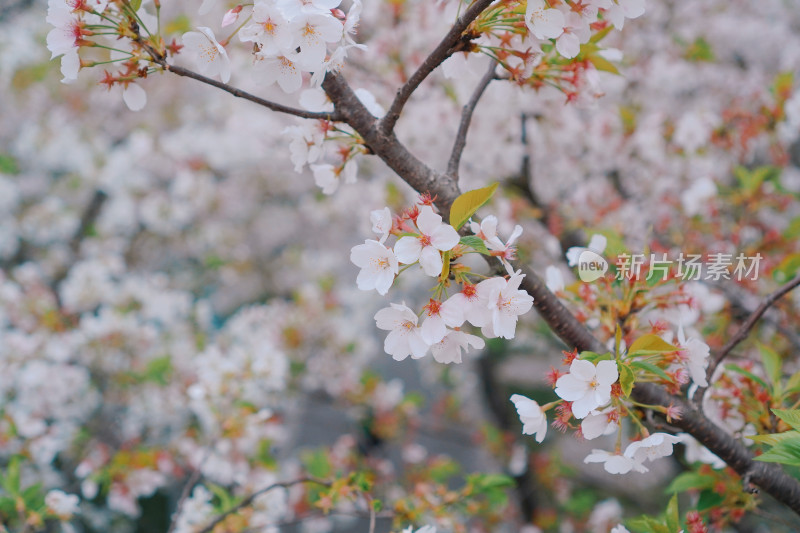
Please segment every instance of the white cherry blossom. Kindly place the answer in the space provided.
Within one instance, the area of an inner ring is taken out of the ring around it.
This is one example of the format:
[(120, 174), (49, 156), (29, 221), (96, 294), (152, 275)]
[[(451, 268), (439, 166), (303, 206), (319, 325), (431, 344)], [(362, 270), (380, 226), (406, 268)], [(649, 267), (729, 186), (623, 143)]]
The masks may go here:
[(459, 330), (449, 330), (445, 336), (438, 342), (431, 345), (431, 354), (436, 361), (443, 364), (458, 363), (462, 363), (462, 354), (466, 352), (470, 346), (476, 349), (483, 349), (485, 346), (485, 341), (481, 338), (477, 336), (469, 334)]
[(624, 455), (639, 463), (643, 463), (645, 459), (651, 461), (664, 457), (672, 455), (674, 444), (682, 441), (681, 437), (663, 433), (654, 433), (648, 437), (639, 441), (632, 442), (626, 449)]
[(425, 319), (421, 327), (421, 333), (423, 338), (427, 344), (432, 345), (441, 341), (447, 333), (446, 326), (455, 327), (460, 327), (463, 323), (463, 318), (456, 308), (451, 304), (446, 305), (436, 300), (431, 299), (429, 303), (425, 307)]
[(615, 474), (625, 474), (633, 470), (642, 473), (649, 471), (641, 462), (627, 456), (613, 453), (603, 450), (596, 449), (584, 459), (584, 463), (603, 463), (604, 468), (608, 473)]
[(559, 37), (562, 33), (565, 25), (565, 19), (564, 15), (560, 10), (552, 8), (548, 8), (544, 0), (528, 0), (526, 11), (526, 24), (535, 37), (541, 40), (555, 38)]
[(567, 250), (566, 256), (570, 267), (578, 266), (580, 255), (587, 250), (600, 255), (604, 252), (607, 245), (607, 241), (606, 237), (600, 234), (596, 234), (591, 237), (588, 247), (572, 247)]
[(540, 443), (544, 440), (548, 426), (546, 414), (542, 409), (537, 402), (519, 394), (513, 394), (510, 399), (514, 404), (520, 419), (523, 424), (523, 428), (522, 433), (526, 435), (534, 435), (536, 441)]
[(361, 269), (357, 278), (357, 285), (360, 290), (370, 290), (375, 289), (380, 295), (385, 295), (391, 286), (398, 271), (398, 262), (392, 250), (386, 247), (380, 241), (368, 240), (363, 244), (352, 247), (350, 260)]
[(593, 411), (584, 418), (581, 423), (581, 433), (586, 440), (592, 440), (602, 435), (608, 435), (616, 431), (619, 426), (617, 418), (613, 415), (614, 411), (611, 407), (600, 411)]
[(216, 39), (212, 30), (207, 27), (199, 27), (197, 31), (188, 32), (183, 34), (182, 39), (184, 47), (184, 51), (192, 57), (195, 62), (200, 73), (211, 77), (219, 75), (222, 81), (226, 83), (230, 80), (231, 70), (230, 60), (225, 49)]
[(611, 398), (611, 386), (618, 380), (618, 371), (616, 362), (607, 360), (598, 362), (596, 366), (589, 361), (579, 359), (575, 359), (570, 366), (570, 372), (557, 380), (555, 392), (561, 398), (572, 403), (572, 412), (576, 419), (584, 419), (591, 411), (608, 403)]
[(411, 355), (413, 359), (420, 358), (425, 356), (429, 347), (422, 337), (420, 329), (417, 325), (418, 319), (416, 314), (409, 308), (403, 304), (396, 304), (392, 303), (389, 307), (379, 310), (374, 317), (378, 328), (389, 331), (384, 343), (384, 350), (396, 360), (401, 361)]
[(255, 42), (262, 46), (261, 53), (269, 55), (276, 55), (284, 51), (292, 50), (295, 39), (295, 35), (286, 19), (280, 10), (270, 3), (261, 1), (255, 4), (252, 14), (252, 23), (245, 26), (239, 32), (240, 40), (244, 42)]
[(435, 277), (441, 273), (443, 264), (440, 252), (447, 251), (456, 246), (459, 241), (459, 235), (453, 227), (442, 223), (442, 217), (434, 212), (431, 206), (423, 205), (415, 223), (420, 231), (420, 236), (405, 236), (400, 238), (395, 245), (394, 250), (399, 261), (405, 264), (411, 264), (418, 261), (427, 275)]
[(290, 21), (291, 30), (300, 49), (297, 59), (307, 71), (323, 70), (327, 49), (326, 43), (335, 43), (342, 39), (343, 24), (333, 17), (316, 14), (299, 14)]
[(392, 214), (388, 206), (380, 210), (373, 210), (370, 214), (370, 221), (372, 224), (372, 231), (381, 237), (379, 242), (383, 243), (387, 238), (393, 226)]
[[(490, 335), (508, 339), (514, 338), (516, 325), (519, 316), (530, 311), (534, 300), (526, 291), (519, 289), (520, 284), (525, 275), (517, 271), (506, 280), (499, 278), (501, 282), (488, 286), (489, 290), (487, 298), (487, 305), (492, 314), (491, 329)], [(478, 287), (479, 292), (483, 292), (480, 283)]]
[(686, 339), (684, 331), (681, 325), (678, 330), (678, 341), (682, 349), (681, 355), (693, 381), (699, 386), (703, 387), (707, 387), (706, 370), (710, 353), (710, 348), (705, 342), (693, 337)]
[(323, 15), (330, 14), (330, 10), (339, 6), (342, 0), (277, 0), (277, 6), (282, 10), (286, 17), (290, 19), (302, 14), (318, 14)]
[(257, 55), (257, 59), (254, 70), (254, 76), (257, 82), (265, 86), (269, 86), (276, 82), (285, 93), (293, 93), (299, 90), (302, 85), (302, 69), (298, 63), (299, 57), (296, 52), (285, 51), (275, 56), (270, 56), (262, 54)]

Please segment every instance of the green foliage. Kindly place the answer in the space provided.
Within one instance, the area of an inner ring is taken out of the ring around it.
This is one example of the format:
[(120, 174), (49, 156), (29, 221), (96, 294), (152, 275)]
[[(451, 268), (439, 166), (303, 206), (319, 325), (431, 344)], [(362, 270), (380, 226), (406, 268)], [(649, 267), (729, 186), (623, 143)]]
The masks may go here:
[(6, 174), (15, 175), (19, 174), (20, 170), (18, 162), (13, 156), (4, 153), (0, 153), (0, 174)]
[(630, 396), (633, 386), (635, 380), (635, 376), (630, 364), (618, 363), (619, 376), (619, 380), (621, 388), (623, 393), (626, 397)]
[(332, 466), (327, 454), (324, 450), (317, 450), (315, 451), (306, 453), (302, 458), (302, 461), (306, 469), (310, 475), (319, 478), (326, 478), (332, 473)]
[(701, 474), (696, 472), (684, 472), (674, 479), (665, 490), (666, 493), (678, 493), (690, 490), (709, 489), (713, 487), (716, 481), (713, 476)]
[(457, 230), (461, 228), (477, 210), (488, 202), (494, 194), (498, 186), (498, 182), (487, 187), (466, 192), (456, 198), (451, 207), (449, 219), (451, 225)]
[(695, 41), (688, 46), (683, 56), (688, 60), (694, 62), (713, 62), (715, 58), (712, 47), (708, 41), (702, 37), (697, 37)]
[(666, 353), (678, 351), (678, 348), (667, 342), (657, 335), (653, 334), (646, 334), (636, 339), (628, 349), (628, 354), (632, 356), (640, 354), (643, 355), (647, 355), (657, 353)]
[(479, 237), (474, 235), (466, 236), (460, 238), (460, 244), (467, 246), (480, 253), (485, 255), (489, 255), (490, 253), (483, 240)]
[(794, 430), (788, 432), (750, 437), (754, 441), (759, 443), (771, 445), (772, 447), (761, 455), (755, 458), (755, 460), (765, 462), (771, 462), (788, 465), (796, 466), (800, 466), (800, 430), (800, 409), (784, 410), (786, 409), (771, 409), (772, 413)]

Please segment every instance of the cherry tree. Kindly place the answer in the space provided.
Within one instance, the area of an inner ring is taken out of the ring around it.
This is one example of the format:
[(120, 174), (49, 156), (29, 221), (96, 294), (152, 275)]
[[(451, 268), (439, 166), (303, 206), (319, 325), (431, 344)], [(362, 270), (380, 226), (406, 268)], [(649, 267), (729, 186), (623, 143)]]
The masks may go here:
[[(312, 530), (417, 531), (713, 531), (768, 522), (770, 530), (796, 530), (800, 508), (800, 381), (795, 359), (798, 272), (800, 97), (794, 74), (800, 67), (799, 13), (784, 2), (597, 0), (445, 0), (440, 2), (336, 0), (179, 1), (141, 0), (49, 0), (47, 5), (9, 6), (0, 65), (9, 106), (2, 121), (0, 164), (0, 330), (3, 466), (0, 518), (8, 531), (159, 530), (189, 532)], [(440, 391), (433, 425), (447, 424), (479, 441), (485, 469), (425, 448), (426, 400), (393, 373), (410, 367)], [(355, 415), (362, 428), (309, 448), (308, 428), (326, 420), (327, 402)], [(60, 61), (61, 84), (52, 83), (47, 53)]]

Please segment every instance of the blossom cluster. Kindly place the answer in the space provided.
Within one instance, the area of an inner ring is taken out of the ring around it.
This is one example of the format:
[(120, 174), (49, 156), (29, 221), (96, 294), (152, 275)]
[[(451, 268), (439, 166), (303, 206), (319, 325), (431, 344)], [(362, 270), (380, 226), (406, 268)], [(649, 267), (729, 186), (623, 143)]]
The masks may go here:
[[(400, 264), (404, 270), (417, 263), (426, 276), (437, 278), (433, 296), (418, 314), (403, 303), (394, 303), (378, 312), (375, 317), (378, 328), (389, 331), (384, 344), (384, 350), (396, 360), (402, 360), (410, 355), (416, 359), (424, 357), (430, 350), (435, 360), (441, 363), (461, 363), (463, 352), (470, 348), (484, 348), (484, 340), (461, 329), (466, 322), (480, 329), (485, 338), (514, 338), (518, 317), (531, 309), (534, 299), (519, 287), (525, 275), (512, 269), (507, 260), (514, 257), (513, 242), (523, 230), (519, 225), (506, 244), (496, 235), (497, 219), (491, 216), (472, 226), (476, 236), (461, 238), (455, 228), (443, 222), (441, 216), (434, 211), (429, 198), (423, 197), (420, 203), (393, 218), (388, 207), (371, 212), (372, 228), (380, 240), (369, 240), (351, 249), (351, 261), (361, 269), (356, 280), (360, 290), (375, 290), (383, 296), (388, 292), (400, 271)], [(469, 253), (481, 253), (498, 257), (508, 269), (509, 277), (493, 276), (473, 284), (475, 277), (486, 277), (475, 273), (465, 264), (456, 260)], [(463, 286), (460, 291), (445, 298), (452, 281)], [(390, 234), (398, 237), (392, 249), (385, 243)]]
[[(321, 83), (326, 72), (339, 70), (343, 64), (350, 48), (364, 46), (356, 44), (353, 38), (361, 12), (361, 0), (353, 2), (346, 15), (339, 7), (341, 0), (258, 0), (244, 13), (242, 4), (226, 12), (221, 23), (223, 27), (233, 24), (240, 18), (245, 18), (236, 31), (242, 43), (253, 43), (254, 65), (252, 75), (255, 81), (264, 87), (277, 83), (285, 93), (297, 92), (303, 84), (303, 73), (313, 73), (310, 84), (317, 86)], [(210, 27), (200, 27), (199, 31), (187, 32), (182, 37), (185, 50), (193, 59), (201, 73), (211, 76), (219, 75), (225, 83), (229, 80), (231, 71), (229, 58), (223, 44), (219, 43)], [(201, 13), (209, 11), (212, 7), (213, 2), (205, 2), (200, 8)], [(223, 41), (226, 45), (232, 35)]]

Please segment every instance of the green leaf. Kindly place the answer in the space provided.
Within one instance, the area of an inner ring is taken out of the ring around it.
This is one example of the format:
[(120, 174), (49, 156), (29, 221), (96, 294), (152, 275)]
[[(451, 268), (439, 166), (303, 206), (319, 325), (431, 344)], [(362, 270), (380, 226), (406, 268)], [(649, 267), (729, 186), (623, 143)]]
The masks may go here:
[(759, 384), (766, 390), (770, 390), (770, 388), (764, 380), (748, 371), (734, 364), (727, 364), (726, 369), (730, 370), (745, 376)]
[(635, 379), (634, 372), (628, 364), (618, 363), (618, 367), (620, 376), (619, 379), (621, 388), (623, 393), (625, 397), (629, 397), (631, 393)]
[(701, 489), (709, 489), (713, 487), (716, 479), (713, 476), (703, 475), (696, 472), (684, 472), (675, 478), (665, 490), (666, 493), (675, 493), (684, 492), (688, 490)]
[(786, 256), (778, 265), (772, 272), (773, 279), (780, 283), (783, 283), (794, 277), (800, 269), (800, 253), (793, 253)]
[(628, 349), (628, 354), (631, 355), (637, 352), (648, 352), (653, 353), (674, 352), (678, 350), (678, 348), (667, 342), (657, 335), (653, 334), (647, 334), (636, 339)]
[(700, 495), (697, 506), (697, 511), (704, 511), (713, 507), (720, 505), (724, 500), (723, 496), (711, 490), (703, 490)]
[(612, 25), (609, 25), (595, 34), (590, 38), (589, 42), (593, 43), (597, 43), (607, 36), (614, 28)]
[(634, 531), (642, 533), (676, 533), (674, 532), (670, 532), (668, 527), (655, 519), (647, 516), (643, 516), (638, 518), (632, 519), (626, 522), (626, 525)]
[(2, 485), (6, 492), (13, 496), (18, 495), (20, 490), (20, 457), (15, 454), (10, 460), (6, 470)]
[(771, 446), (775, 446), (789, 439), (800, 439), (800, 432), (796, 431), (786, 431), (788, 432), (769, 434), (748, 436), (747, 438), (752, 440), (757, 443), (762, 444), (766, 444)]
[(467, 246), (480, 253), (486, 255), (491, 255), (484, 241), (479, 237), (475, 235), (471, 235), (469, 236), (465, 236), (460, 239), (460, 244)]
[(619, 75), (620, 73), (616, 66), (612, 63), (603, 57), (597, 54), (593, 54), (586, 57), (593, 65), (598, 71), (602, 71), (609, 72), (613, 74)]
[(451, 207), (449, 220), (451, 225), (457, 230), (461, 228), (477, 210), (488, 202), (494, 194), (498, 186), (498, 182), (487, 187), (466, 192), (455, 199)]
[(598, 353), (588, 351), (584, 351), (579, 354), (579, 359), (589, 361), (593, 363), (602, 360), (610, 360), (614, 359), (611, 353), (598, 354)]
[(702, 37), (698, 37), (687, 49), (684, 55), (687, 60), (695, 62), (713, 62), (715, 58), (712, 48), (709, 42)]
[(667, 507), (666, 513), (666, 517), (667, 527), (673, 532), (677, 533), (680, 529), (680, 523), (677, 494), (674, 494), (670, 500)]
[(772, 409), (771, 411), (782, 420), (796, 430), (800, 429), (800, 409), (789, 410), (777, 409)]
[(303, 459), (306, 469), (310, 475), (319, 478), (325, 478), (330, 475), (332, 468), (327, 454), (322, 450), (318, 450), (316, 451), (307, 453)]
[(12, 156), (4, 153), (0, 153), (0, 174), (6, 174), (15, 175), (19, 174), (20, 170), (19, 165), (16, 159)]
[(784, 395), (792, 394), (800, 391), (800, 372), (796, 372), (789, 377), (786, 383), (785, 388), (783, 392)]
[(215, 507), (216, 511), (222, 512), (226, 511), (235, 505), (235, 498), (223, 487), (215, 483), (207, 482), (204, 485), (218, 498), (218, 503)]
[(142, 2), (142, 0), (130, 0), (130, 5), (134, 12), (138, 11), (140, 9)]
[(373, 499), (372, 502), (372, 506), (373, 510), (377, 513), (381, 511), (383, 508), (383, 504), (381, 500), (377, 499)]
[(672, 379), (660, 368), (650, 363), (645, 362), (641, 361), (633, 361), (631, 364), (632, 367), (643, 370), (647, 371), (658, 376), (667, 381), (672, 381)]
[(763, 462), (771, 462), (789, 465), (800, 466), (800, 440), (791, 439), (787, 439), (779, 443), (763, 454), (753, 459)]
[(759, 342), (756, 343), (762, 358), (762, 362), (767, 376), (772, 384), (776, 387), (780, 385), (782, 360), (781, 356), (770, 347)]

